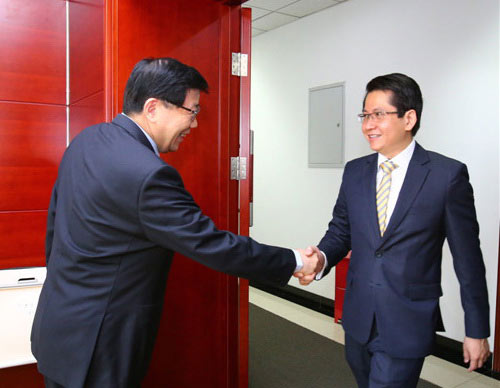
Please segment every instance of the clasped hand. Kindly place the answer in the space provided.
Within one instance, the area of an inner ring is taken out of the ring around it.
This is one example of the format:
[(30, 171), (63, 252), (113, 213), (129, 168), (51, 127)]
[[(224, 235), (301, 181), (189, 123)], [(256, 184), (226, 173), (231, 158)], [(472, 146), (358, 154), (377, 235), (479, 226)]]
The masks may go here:
[(298, 278), (300, 285), (309, 285), (315, 278), (318, 273), (322, 271), (325, 262), (325, 258), (321, 252), (317, 247), (310, 246), (305, 249), (297, 249), (300, 254), (303, 262), (303, 266), (301, 270), (294, 273), (294, 277)]

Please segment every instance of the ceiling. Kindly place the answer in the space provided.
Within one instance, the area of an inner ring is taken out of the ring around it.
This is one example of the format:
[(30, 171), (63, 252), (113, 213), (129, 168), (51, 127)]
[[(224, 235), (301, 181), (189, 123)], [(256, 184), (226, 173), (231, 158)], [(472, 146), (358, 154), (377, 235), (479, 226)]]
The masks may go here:
[(294, 21), (338, 4), (349, 0), (250, 0), (243, 3), (242, 6), (248, 8), (252, 8), (252, 37), (256, 36)]

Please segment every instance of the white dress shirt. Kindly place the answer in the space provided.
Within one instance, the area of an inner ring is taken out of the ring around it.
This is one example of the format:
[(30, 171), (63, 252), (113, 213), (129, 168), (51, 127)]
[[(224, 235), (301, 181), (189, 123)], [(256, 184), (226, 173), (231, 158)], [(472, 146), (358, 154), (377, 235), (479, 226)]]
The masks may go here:
[[(388, 226), (392, 215), (404, 181), (409, 164), (415, 148), (415, 140), (411, 140), (413, 141), (401, 152), (390, 160), (398, 166), (391, 174), (391, 184), (387, 208), (387, 212), (386, 225)], [(376, 187), (378, 187), (383, 177), (384, 173), (380, 166), (384, 162), (389, 159), (380, 153), (379, 152), (378, 157), (377, 184)]]

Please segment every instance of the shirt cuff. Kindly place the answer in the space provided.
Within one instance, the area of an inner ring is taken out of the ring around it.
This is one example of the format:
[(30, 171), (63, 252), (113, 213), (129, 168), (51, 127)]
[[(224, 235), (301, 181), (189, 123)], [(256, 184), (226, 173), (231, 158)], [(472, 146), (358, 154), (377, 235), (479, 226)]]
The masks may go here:
[(300, 271), (303, 267), (303, 262), (300, 254), (298, 250), (292, 249), (294, 250), (292, 250), (295, 256), (296, 262), (296, 268), (294, 272), (295, 273)]
[(315, 280), (320, 280), (322, 277), (325, 270), (327, 266), (328, 262), (326, 254), (322, 251), (320, 251), (323, 255), (325, 260), (324, 263), (322, 270), (316, 275)]

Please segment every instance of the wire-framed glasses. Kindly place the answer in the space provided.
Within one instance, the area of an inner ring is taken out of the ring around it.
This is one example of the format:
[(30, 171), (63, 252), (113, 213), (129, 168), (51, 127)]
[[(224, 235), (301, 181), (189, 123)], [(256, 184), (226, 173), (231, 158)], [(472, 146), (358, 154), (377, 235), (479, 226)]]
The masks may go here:
[(386, 117), (387, 115), (392, 114), (396, 114), (400, 113), (397, 111), (385, 112), (387, 111), (379, 110), (381, 111), (377, 111), (370, 113), (361, 113), (357, 115), (359, 121), (362, 122), (367, 122), (371, 119), (377, 122), (383, 121)]

